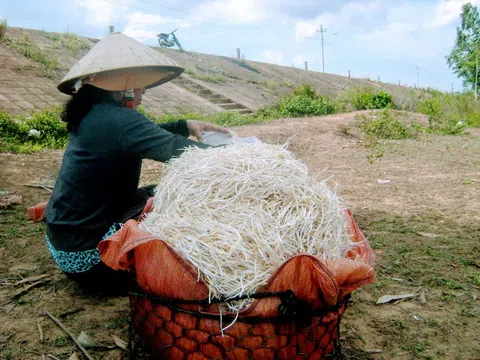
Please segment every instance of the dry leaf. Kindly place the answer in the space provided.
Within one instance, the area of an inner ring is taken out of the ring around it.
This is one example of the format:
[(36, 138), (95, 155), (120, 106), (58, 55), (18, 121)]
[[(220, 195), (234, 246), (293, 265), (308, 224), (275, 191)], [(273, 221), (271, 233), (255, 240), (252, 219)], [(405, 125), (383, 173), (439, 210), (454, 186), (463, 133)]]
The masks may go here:
[(382, 304), (387, 303), (393, 301), (410, 298), (416, 297), (417, 295), (418, 294), (410, 293), (412, 294), (396, 295), (385, 295), (381, 297), (377, 300), (376, 304)]
[(115, 335), (112, 335), (112, 337), (116, 345), (120, 348), (126, 351), (128, 350), (128, 343), (121, 339)]
[(419, 298), (420, 298), (420, 302), (423, 304), (426, 304), (427, 300), (426, 302), (426, 297), (424, 292), (422, 291)]
[(85, 332), (81, 331), (80, 335), (78, 336), (77, 340), (85, 349), (92, 348), (97, 348), (112, 349), (116, 347), (114, 346), (108, 346), (100, 343), (96, 341)]
[(69, 358), (68, 360), (79, 360), (79, 359), (76, 353), (74, 352)]

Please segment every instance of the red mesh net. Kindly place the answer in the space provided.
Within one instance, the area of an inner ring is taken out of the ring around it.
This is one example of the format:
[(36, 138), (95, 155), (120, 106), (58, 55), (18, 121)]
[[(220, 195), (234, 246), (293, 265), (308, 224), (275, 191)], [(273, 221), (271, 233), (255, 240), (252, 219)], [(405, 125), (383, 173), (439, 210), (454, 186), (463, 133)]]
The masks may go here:
[[(317, 316), (312, 316), (300, 323), (291, 319), (287, 320), (246, 322), (242, 320), (236, 322), (222, 333), (219, 317), (206, 317), (198, 313), (188, 312), (173, 306), (157, 303), (153, 300), (143, 297), (131, 296), (132, 322), (135, 331), (146, 348), (155, 358), (177, 360), (236, 359), (240, 360), (253, 359), (257, 360), (286, 359), (321, 359), (338, 351), (338, 339), (340, 319), (346, 307), (346, 302), (342, 303), (333, 310)], [(226, 323), (223, 318), (223, 326), (228, 325), (230, 320)]]

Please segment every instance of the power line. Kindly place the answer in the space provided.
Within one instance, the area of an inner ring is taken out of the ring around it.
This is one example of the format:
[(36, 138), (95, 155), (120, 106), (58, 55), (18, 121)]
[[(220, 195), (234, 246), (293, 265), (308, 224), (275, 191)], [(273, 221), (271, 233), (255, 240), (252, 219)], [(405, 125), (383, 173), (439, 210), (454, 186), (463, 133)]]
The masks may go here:
[[(263, 32), (265, 34), (277, 36), (283, 36), (283, 34), (266, 30), (266, 29), (258, 27), (254, 27), (249, 25), (226, 25), (218, 24), (218, 18), (200, 16), (192, 12), (158, 4), (151, 2), (143, 0), (136, 0), (141, 1), (145, 4), (152, 5), (156, 7), (189, 15), (189, 17), (178, 17), (176, 20), (202, 21), (209, 21), (209, 26), (231, 29), (237, 28), (240, 26), (245, 27)], [(142, 10), (150, 13), (154, 11), (150, 8), (140, 7), (111, 0), (98, 0), (105, 2), (113, 4), (127, 7), (138, 10)]]

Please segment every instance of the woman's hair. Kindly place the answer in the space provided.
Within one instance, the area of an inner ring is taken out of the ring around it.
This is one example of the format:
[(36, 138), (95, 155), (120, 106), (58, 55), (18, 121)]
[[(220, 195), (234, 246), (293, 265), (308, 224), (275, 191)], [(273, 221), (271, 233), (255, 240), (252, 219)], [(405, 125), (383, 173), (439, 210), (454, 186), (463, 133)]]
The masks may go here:
[(103, 102), (106, 98), (112, 98), (113, 94), (112, 92), (104, 90), (88, 84), (82, 86), (78, 92), (72, 95), (71, 99), (67, 101), (61, 115), (62, 120), (67, 123), (67, 129), (70, 133), (76, 131), (82, 120), (90, 111), (93, 105)]

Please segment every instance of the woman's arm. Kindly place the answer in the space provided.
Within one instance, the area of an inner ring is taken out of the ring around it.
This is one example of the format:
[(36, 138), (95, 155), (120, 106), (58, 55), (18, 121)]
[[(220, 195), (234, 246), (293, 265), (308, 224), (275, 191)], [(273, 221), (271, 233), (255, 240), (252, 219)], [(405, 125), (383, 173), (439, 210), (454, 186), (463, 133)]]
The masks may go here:
[(174, 122), (168, 122), (160, 124), (158, 126), (167, 131), (173, 134), (180, 135), (186, 137), (190, 135), (186, 120), (182, 119)]
[(164, 129), (174, 134), (181, 135), (187, 137), (191, 135), (197, 137), (198, 141), (202, 141), (202, 131), (215, 131), (228, 134), (230, 132), (226, 128), (201, 121), (195, 120), (179, 120), (179, 121), (160, 124), (159, 126)]
[(127, 156), (137, 156), (141, 158), (147, 158), (159, 161), (165, 162), (176, 156), (180, 155), (186, 147), (195, 146), (202, 148), (208, 148), (208, 145), (190, 140), (184, 136), (172, 133), (147, 118), (138, 112), (125, 109), (116, 119), (119, 131), (118, 136), (122, 143), (124, 154)]

